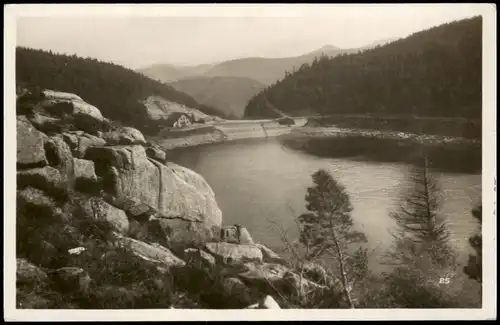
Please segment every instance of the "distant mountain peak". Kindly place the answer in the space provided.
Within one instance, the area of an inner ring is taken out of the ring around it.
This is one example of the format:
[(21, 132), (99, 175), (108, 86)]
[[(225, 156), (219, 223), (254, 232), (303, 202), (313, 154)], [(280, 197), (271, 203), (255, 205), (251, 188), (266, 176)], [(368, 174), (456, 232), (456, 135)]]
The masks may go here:
[(336, 51), (343, 50), (333, 45), (329, 44), (328, 44), (312, 52), (313, 53), (318, 53), (325, 52)]

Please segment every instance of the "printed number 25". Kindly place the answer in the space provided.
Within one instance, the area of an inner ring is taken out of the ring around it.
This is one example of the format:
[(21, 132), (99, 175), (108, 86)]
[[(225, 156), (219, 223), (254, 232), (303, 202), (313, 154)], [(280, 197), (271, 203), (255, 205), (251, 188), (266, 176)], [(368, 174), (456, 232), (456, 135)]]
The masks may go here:
[(450, 282), (450, 278), (440, 278), (439, 281), (440, 284), (449, 284)]

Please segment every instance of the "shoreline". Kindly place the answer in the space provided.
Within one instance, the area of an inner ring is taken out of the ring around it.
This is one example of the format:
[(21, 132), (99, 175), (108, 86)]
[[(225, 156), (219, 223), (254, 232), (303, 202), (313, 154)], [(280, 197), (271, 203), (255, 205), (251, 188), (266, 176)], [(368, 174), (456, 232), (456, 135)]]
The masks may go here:
[(223, 123), (208, 125), (198, 128), (191, 128), (186, 130), (166, 131), (162, 131), (158, 135), (148, 137), (148, 141), (155, 143), (165, 150), (172, 150), (218, 144), (240, 140), (278, 138), (295, 139), (315, 139), (319, 138), (326, 139), (331, 138), (354, 137), (360, 137), (399, 141), (404, 140), (424, 144), (447, 145), (481, 145), (481, 139), (457, 137), (428, 134), (419, 134), (406, 132), (392, 131), (383, 131), (367, 129), (356, 129), (332, 127), (321, 127), (293, 126), (279, 125), (276, 121), (270, 120), (256, 122), (252, 121)]

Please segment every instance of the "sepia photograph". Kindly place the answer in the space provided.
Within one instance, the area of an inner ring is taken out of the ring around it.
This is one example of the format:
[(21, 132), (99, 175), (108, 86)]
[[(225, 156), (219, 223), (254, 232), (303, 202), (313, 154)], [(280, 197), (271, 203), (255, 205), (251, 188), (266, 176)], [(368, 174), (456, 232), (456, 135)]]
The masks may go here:
[(452, 4), (127, 4), (22, 4), (4, 6), (4, 320), (327, 320), (496, 319), (496, 8), (495, 4)]

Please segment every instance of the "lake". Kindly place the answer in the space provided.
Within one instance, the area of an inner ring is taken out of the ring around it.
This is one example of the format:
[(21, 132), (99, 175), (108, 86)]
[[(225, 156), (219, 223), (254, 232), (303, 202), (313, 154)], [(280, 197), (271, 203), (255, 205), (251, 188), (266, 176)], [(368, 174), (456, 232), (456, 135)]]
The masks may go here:
[[(395, 224), (388, 214), (396, 209), (404, 192), (411, 184), (407, 178), (411, 165), (399, 162), (387, 162), (321, 157), (284, 147), (275, 137), (270, 139), (233, 142), (177, 150), (171, 154), (171, 159), (177, 163), (192, 169), (203, 175), (214, 190), (219, 206), (223, 213), (223, 224), (227, 225), (240, 224), (247, 228), (255, 241), (266, 245), (278, 251), (283, 247), (279, 228), (286, 230), (291, 241), (296, 240), (298, 231), (295, 218), (305, 211), (305, 200), (306, 188), (312, 185), (311, 174), (321, 168), (326, 169), (345, 186), (354, 208), (352, 215), (356, 228), (364, 232), (368, 239), (370, 263), (372, 267), (378, 266), (378, 256), (390, 246), (392, 241), (390, 230)], [(441, 171), (435, 172), (443, 199), (441, 212), (448, 222), (451, 235), (451, 240), (464, 259), (469, 251), (468, 237), (478, 229), (478, 224), (471, 215), (471, 209), (481, 196), (481, 175), (477, 173), (454, 173)]]

